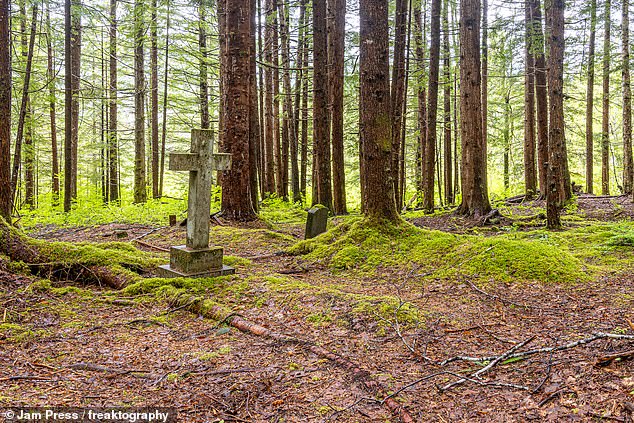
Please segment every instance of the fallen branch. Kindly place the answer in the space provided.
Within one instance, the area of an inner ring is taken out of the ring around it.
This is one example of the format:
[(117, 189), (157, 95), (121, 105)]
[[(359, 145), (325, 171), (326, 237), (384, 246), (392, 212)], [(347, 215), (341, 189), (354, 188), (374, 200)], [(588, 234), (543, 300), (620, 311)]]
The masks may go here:
[(170, 250), (166, 248), (153, 245), (145, 242), (138, 239), (132, 240), (140, 245), (159, 251), (165, 252), (169, 252)]
[[(504, 360), (510, 357), (515, 351), (531, 342), (535, 338), (535, 334), (533, 336), (522, 342), (517, 344), (511, 348), (501, 355), (490, 361), (488, 365), (477, 371), (472, 374), (471, 377), (479, 378), (483, 374), (490, 370), (498, 364)], [(444, 392), (469, 380), (469, 378), (463, 377), (462, 378), (446, 385), (439, 390), (442, 392)]]
[(72, 370), (91, 371), (109, 373), (113, 373), (119, 375), (127, 375), (129, 374), (134, 377), (148, 379), (153, 377), (147, 371), (143, 370), (133, 369), (123, 370), (111, 368), (105, 366), (89, 363), (80, 362), (80, 363), (73, 364), (66, 366), (68, 368)]
[[(243, 332), (277, 341), (283, 343), (291, 343), (302, 347), (320, 357), (331, 361), (340, 367), (350, 372), (357, 381), (374, 397), (386, 397), (387, 388), (383, 387), (379, 382), (373, 379), (368, 371), (362, 369), (357, 365), (349, 360), (311, 342), (300, 339), (294, 336), (276, 332), (258, 324), (252, 323), (240, 316), (225, 317), (226, 311), (219, 306), (203, 307), (203, 300), (198, 300), (189, 307), (190, 311), (208, 318), (219, 321), (225, 321), (231, 326)], [(414, 419), (401, 404), (389, 397), (382, 404), (392, 413), (400, 418), (402, 422), (413, 423)], [(182, 304), (182, 298), (172, 299)], [(192, 301), (188, 298), (185, 302)]]
[[(599, 332), (590, 337), (571, 342), (567, 344), (555, 347), (545, 347), (511, 354), (505, 359), (517, 358), (524, 357), (540, 353), (555, 352), (566, 350), (590, 343), (600, 339), (634, 340), (634, 335), (616, 334), (605, 333)], [(491, 361), (497, 359), (499, 356), (485, 356), (481, 357), (463, 356), (455, 356), (440, 363), (441, 367), (455, 361), (480, 362)]]

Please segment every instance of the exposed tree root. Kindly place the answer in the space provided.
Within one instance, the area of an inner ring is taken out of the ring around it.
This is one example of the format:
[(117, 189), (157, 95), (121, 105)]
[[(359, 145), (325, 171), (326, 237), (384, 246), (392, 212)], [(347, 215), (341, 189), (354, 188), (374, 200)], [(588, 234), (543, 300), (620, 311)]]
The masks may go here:
[[(8, 256), (11, 261), (20, 261), (28, 265), (32, 274), (46, 279), (72, 281), (84, 284), (104, 285), (118, 290), (133, 282), (137, 276), (134, 272), (142, 271), (141, 259), (134, 260), (130, 252), (113, 250), (109, 251), (96, 246), (84, 246), (67, 243), (51, 243), (30, 238), (0, 218), (0, 253)], [(125, 255), (131, 256), (129, 262), (121, 259)], [(84, 252), (87, 257), (82, 257)]]
[(387, 389), (377, 381), (372, 379), (370, 373), (349, 360), (310, 342), (286, 334), (275, 332), (263, 326), (248, 321), (239, 315), (233, 314), (228, 317), (225, 309), (219, 306), (204, 307), (204, 302), (200, 299), (194, 300), (190, 298), (186, 299), (179, 297), (172, 300), (174, 306), (190, 303), (189, 310), (204, 317), (226, 323), (243, 332), (285, 343), (290, 343), (298, 345), (322, 358), (327, 359), (351, 373), (356, 381), (361, 384), (374, 398), (386, 398), (381, 403), (393, 414), (406, 423), (414, 422), (413, 418), (404, 407), (391, 397), (387, 395)]

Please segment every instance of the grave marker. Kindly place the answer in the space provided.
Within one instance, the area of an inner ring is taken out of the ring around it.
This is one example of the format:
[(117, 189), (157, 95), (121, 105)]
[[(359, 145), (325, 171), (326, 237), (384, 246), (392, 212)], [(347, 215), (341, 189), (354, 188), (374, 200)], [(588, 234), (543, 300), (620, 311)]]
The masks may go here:
[(308, 212), (305, 234), (305, 239), (313, 238), (322, 233), (326, 232), (327, 223), (328, 215), (328, 209), (324, 207), (312, 207)]
[(169, 170), (176, 171), (189, 171), (189, 188), (186, 244), (170, 247), (170, 264), (159, 267), (161, 274), (166, 277), (207, 277), (231, 274), (235, 273), (235, 269), (222, 264), (223, 252), (222, 247), (209, 247), (209, 223), (210, 213), (212, 172), (219, 170), (229, 170), (231, 166), (231, 155), (224, 153), (213, 153), (213, 131), (209, 129), (191, 129), (191, 151), (185, 153), (179, 152), (169, 153)]

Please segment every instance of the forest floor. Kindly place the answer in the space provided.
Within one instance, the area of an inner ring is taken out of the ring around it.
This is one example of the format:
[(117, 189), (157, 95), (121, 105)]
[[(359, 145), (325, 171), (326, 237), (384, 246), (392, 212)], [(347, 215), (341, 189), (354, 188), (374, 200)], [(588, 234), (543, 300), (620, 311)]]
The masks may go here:
[[(610, 421), (631, 422), (634, 407), (634, 340), (605, 338), (560, 351), (537, 353), (518, 359), (502, 360), (481, 376), (444, 391), (440, 387), (483, 368), (490, 360), (441, 362), (452, 357), (501, 355), (522, 342), (529, 342), (518, 351), (563, 345), (600, 333), (634, 335), (634, 204), (625, 197), (602, 198), (582, 196), (565, 217), (565, 229), (557, 234), (557, 251), (547, 238), (555, 236), (543, 230), (543, 203), (499, 205), (503, 216), (485, 227), (444, 212), (429, 216), (414, 212), (405, 217), (418, 227), (439, 230), (420, 233), (431, 240), (448, 232), (469, 245), (463, 256), (453, 251), (424, 258), (427, 268), (414, 260), (399, 266), (385, 253), (385, 264), (369, 265), (355, 255), (343, 266), (332, 266), (334, 256), (279, 255), (303, 238), (302, 219), (239, 227), (221, 221), (212, 228), (212, 243), (223, 246), (237, 268), (237, 275), (201, 281), (197, 291), (247, 320), (319, 345), (351, 361), (388, 389), (416, 421)], [(80, 280), (43, 283), (13, 264), (0, 269), (0, 406), (155, 406), (177, 408), (182, 422), (399, 422), (349, 371), (307, 350), (301, 343), (285, 343), (245, 333), (221, 323), (169, 305), (159, 290), (115, 291), (105, 287), (83, 286)], [(80, 227), (41, 226), (29, 229), (32, 236), (48, 240), (75, 242), (128, 242), (167, 262), (166, 247), (184, 242), (185, 228), (119, 223)], [(500, 245), (517, 249), (510, 252), (517, 262), (553, 252), (554, 261), (527, 263), (552, 269), (515, 268), (513, 263), (497, 263), (504, 275), (475, 268), (478, 257), (508, 254)], [(629, 351), (633, 355), (597, 365), (603, 356)], [(572, 262), (574, 274), (558, 273), (559, 259), (563, 270)], [(520, 246), (536, 246), (536, 256)], [(559, 274), (560, 280), (540, 277)], [(581, 249), (578, 239), (588, 241)]]

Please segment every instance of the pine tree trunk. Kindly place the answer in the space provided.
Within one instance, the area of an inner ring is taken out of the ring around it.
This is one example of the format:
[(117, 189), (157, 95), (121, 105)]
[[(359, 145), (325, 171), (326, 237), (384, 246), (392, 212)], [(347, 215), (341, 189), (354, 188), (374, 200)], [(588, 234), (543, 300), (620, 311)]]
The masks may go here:
[(565, 140), (564, 127), (563, 94), (564, 29), (564, 0), (555, 0), (546, 3), (547, 28), (549, 28), (549, 35), (547, 39), (549, 53), (547, 62), (548, 74), (548, 89), (550, 109), (549, 118), (549, 155), (547, 176), (548, 180), (547, 205), (547, 228), (552, 229), (561, 228), (560, 211), (565, 201), (563, 163), (565, 159), (563, 152)]
[(72, 64), (71, 66), (72, 54), (71, 44), (72, 38), (72, 13), (71, 0), (65, 0), (65, 89), (65, 100), (64, 104), (65, 112), (65, 122), (64, 159), (64, 211), (68, 213), (71, 209), (72, 197), (72, 131), (73, 126), (72, 121), (73, 117), (72, 110)]
[(344, 80), (346, 4), (346, 0), (329, 0), (329, 19), (328, 48), (330, 68), (329, 84), (330, 90), (331, 122), (333, 185), (333, 213), (337, 215), (347, 214), (345, 179), (344, 140)]
[(219, 29), (225, 33), (226, 46), (224, 62), (226, 66), (226, 71), (224, 75), (225, 109), (224, 135), (222, 149), (232, 155), (232, 167), (230, 171), (223, 172), (222, 183), (222, 209), (225, 216), (231, 220), (242, 221), (254, 220), (256, 217), (252, 203), (250, 174), (250, 116), (252, 108), (250, 103), (256, 99), (250, 94), (251, 66), (251, 60), (255, 53), (251, 44), (251, 0), (220, 0), (225, 2), (225, 26)]
[(454, 203), (453, 182), (453, 167), (452, 144), (451, 113), (451, 87), (452, 83), (451, 78), (451, 66), (449, 36), (449, 27), (448, 12), (449, 0), (444, 0), (443, 5), (443, 18), (442, 22), (443, 28), (443, 60), (444, 82), (444, 91), (443, 96), (444, 104), (443, 108), (444, 118), (444, 137), (443, 141), (444, 147), (444, 186), (445, 202), (450, 205)]
[(462, 162), (461, 174), (462, 184), (462, 202), (457, 211), (458, 214), (479, 218), (485, 216), (491, 209), (488, 197), (486, 182), (484, 156), (484, 141), (482, 103), (482, 84), (480, 54), (481, 50), (480, 37), (480, 29), (481, 13), (480, 0), (460, 0), (460, 99)]
[(144, 10), (145, 6), (143, 0), (135, 0), (134, 9), (134, 20), (135, 28), (134, 47), (135, 101), (135, 153), (134, 176), (134, 203), (143, 203), (147, 201), (146, 182), (145, 151), (145, 91), (144, 56), (144, 43), (145, 33)]
[(47, 70), (49, 90), (49, 109), (50, 119), (51, 141), (51, 178), (52, 202), (53, 206), (58, 205), (59, 201), (60, 188), (59, 179), (59, 164), (56, 119), (56, 108), (55, 71), (53, 63), (54, 59), (52, 44), (51, 39), (52, 33), (50, 21), (50, 0), (47, 4), (47, 15), (46, 19), (47, 31)]
[(417, 66), (416, 71), (418, 114), (418, 131), (419, 133), (417, 146), (416, 165), (416, 187), (417, 191), (423, 191), (423, 161), (425, 157), (425, 151), (427, 131), (426, 116), (427, 116), (426, 109), (425, 70), (425, 43), (423, 35), (423, 28), (421, 8), (421, 1), (417, 0), (413, 8), (414, 22), (414, 35), (415, 53)]
[(540, 4), (540, 0), (530, 0), (530, 14), (532, 18), (532, 48), (535, 61), (535, 90), (537, 121), (537, 164), (539, 179), (539, 185), (540, 195), (545, 198), (547, 191), (547, 164), (549, 160), (548, 143), (548, 99), (546, 65), (544, 51), (544, 35), (542, 27), (542, 14)]
[(428, 212), (433, 212), (434, 208), (434, 195), (435, 169), (437, 134), (437, 119), (439, 79), (440, 39), (440, 28), (441, 0), (432, 0), (431, 5), (431, 14), (430, 45), (428, 99), (427, 112), (427, 128), (426, 145), (424, 151), (422, 179), (423, 177), (423, 201), (422, 208)]
[(152, 0), (151, 11), (151, 19), (150, 23), (151, 27), (150, 35), (151, 41), (150, 64), (151, 78), (150, 96), (151, 107), (151, 150), (152, 156), (151, 160), (152, 174), (152, 188), (153, 198), (160, 198), (159, 175), (159, 158), (160, 154), (159, 149), (158, 91), (158, 56), (157, 33), (157, 0)]
[(525, 62), (524, 85), (524, 171), (525, 192), (526, 199), (530, 199), (534, 197), (537, 191), (536, 147), (535, 124), (535, 61), (533, 44), (535, 43), (535, 35), (533, 29), (534, 22), (531, 7), (531, 0), (525, 0), (525, 23), (526, 29), (525, 34), (526, 38), (525, 43)]
[(78, 154), (79, 132), (80, 87), (81, 75), (81, 16), (82, 6), (80, 0), (72, 0), (72, 29), (71, 48), (72, 52), (71, 57), (71, 81), (72, 99), (71, 103), (72, 121), (72, 133), (71, 152), (72, 156), (71, 165), (71, 193), (73, 201), (77, 199), (78, 187)]
[(199, 44), (199, 52), (200, 56), (199, 63), (199, 92), (200, 110), (201, 128), (206, 129), (210, 129), (209, 101), (208, 66), (208, 58), (206, 22), (206, 9), (205, 2), (201, 2), (198, 7), (199, 15), (199, 30), (198, 34)]
[(609, 195), (610, 191), (609, 170), (609, 160), (610, 148), (609, 129), (610, 81), (610, 32), (611, 22), (610, 18), (611, 0), (606, 0), (604, 14), (604, 33), (603, 56), (603, 76), (602, 121), (602, 136), (601, 141), (602, 163), (602, 195)]
[(298, 36), (296, 60), (295, 95), (295, 100), (293, 116), (294, 120), (295, 142), (291, 144), (290, 152), (291, 168), (291, 182), (293, 194), (293, 202), (302, 202), (301, 180), (299, 158), (301, 144), (300, 141), (300, 127), (302, 111), (302, 97), (304, 78), (304, 74), (308, 72), (303, 68), (305, 51), (304, 47), (305, 39), (305, 6), (306, 0), (301, 0), (299, 12), (298, 30), (299, 34)]
[(261, 162), (260, 157), (261, 134), (258, 107), (257, 71), (256, 58), (256, 21), (257, 15), (256, 0), (250, 0), (250, 7), (249, 22), (250, 26), (249, 41), (249, 46), (252, 52), (249, 56), (250, 73), (249, 79), (249, 161), (251, 202), (254, 212), (257, 213), (259, 209), (259, 198), (258, 167)]
[(282, 197), (286, 202), (288, 199), (289, 175), (289, 151), (290, 145), (295, 137), (293, 121), (292, 95), (290, 73), (290, 40), (288, 16), (283, 0), (278, 0), (278, 17), (280, 25), (280, 34), (282, 65), (283, 95), (283, 103), (281, 158), (282, 193)]
[[(29, 84), (25, 84), (23, 94), (26, 98), (25, 112), (24, 121), (18, 123), (23, 125), (24, 135), (24, 145), (22, 157), (24, 165), (24, 189), (25, 194), (24, 203), (27, 207), (31, 208), (35, 206), (34, 190), (35, 186), (34, 169), (35, 152), (33, 144), (33, 121), (31, 99), (28, 91), (30, 88)], [(32, 64), (33, 48), (28, 41), (27, 30), (27, 14), (25, 0), (20, 1), (20, 21), (21, 43), (22, 49), (21, 53), (25, 66), (25, 83), (27, 76), (30, 78)], [(33, 4), (33, 18), (31, 30), (32, 35), (36, 27), (37, 5)], [(17, 145), (22, 142), (19, 141), (15, 144)]]
[(272, 0), (273, 15), (272, 28), (272, 52), (273, 88), (273, 141), (275, 169), (276, 176), (275, 177), (275, 192), (279, 198), (284, 198), (284, 168), (282, 154), (280, 116), (280, 74), (279, 51), (280, 47), (279, 38), (279, 23), (277, 17), (277, 3), (284, 0)]
[(266, 180), (266, 189), (265, 193), (269, 195), (276, 192), (275, 173), (274, 136), (275, 132), (274, 125), (274, 118), (273, 103), (274, 99), (273, 86), (273, 71), (272, 67), (274, 50), (273, 43), (273, 17), (275, 12), (273, 0), (266, 0), (265, 7), (266, 13), (264, 57), (265, 63), (264, 73), (266, 94), (265, 99), (264, 111), (265, 115), (265, 128), (264, 132), (265, 140), (265, 159), (266, 168), (265, 172)]
[(586, 192), (592, 194), (593, 192), (594, 166), (594, 143), (593, 120), (594, 96), (595, 62), (596, 15), (596, 9), (597, 5), (596, 0), (591, 0), (590, 7), (590, 22), (589, 49), (587, 69), (586, 115), (586, 158)]
[(488, 0), (482, 0), (482, 56), (481, 60), (482, 72), (482, 85), (481, 89), (482, 107), (482, 122), (483, 140), (482, 144), (483, 164), (484, 168), (483, 173), (484, 184), (488, 187)]
[(362, 165), (364, 172), (364, 214), (369, 218), (378, 220), (383, 219), (395, 222), (399, 220), (394, 194), (392, 142), (390, 116), (389, 61), (388, 3), (382, 0), (360, 0), (360, 60), (359, 64), (360, 84), (360, 145)]
[(163, 105), (162, 122), (161, 145), (160, 168), (159, 176), (160, 180), (159, 185), (159, 196), (163, 197), (164, 177), (164, 169), (166, 145), (167, 123), (167, 105), (168, 95), (167, 90), (168, 86), (169, 62), (169, 47), (170, 39), (169, 35), (170, 23), (170, 5), (168, 1), (167, 9), (165, 45), (164, 62), (165, 60), (163, 87)]
[(622, 76), (623, 98), (623, 153), (624, 157), (623, 162), (623, 191), (626, 195), (632, 193), (634, 182), (634, 169), (632, 153), (632, 112), (631, 97), (629, 39), (629, 0), (622, 0)]
[(408, 0), (396, 0), (393, 56), (391, 91), (391, 111), (392, 133), (392, 148), (393, 160), (392, 167), (394, 186), (394, 190), (397, 209), (402, 208), (402, 199), (400, 194), (401, 190), (399, 186), (399, 164), (401, 160), (400, 151), (401, 128), (403, 124), (403, 109), (402, 105), (405, 100), (405, 52), (407, 32), (407, 22)]
[(328, 64), (326, 12), (326, 0), (313, 0), (313, 41), (314, 45), (313, 74), (313, 141), (314, 171), (313, 190), (315, 194), (312, 200), (312, 204), (321, 204), (332, 211), (331, 167), (329, 113), (328, 104), (328, 76), (327, 72)]
[[(309, 117), (308, 101), (309, 95), (309, 88), (308, 84), (309, 80), (308, 64), (309, 58), (309, 43), (308, 38), (306, 35), (307, 30), (304, 30), (303, 39), (303, 57), (302, 68), (306, 70), (303, 72), (302, 91), (301, 129), (300, 170), (300, 190), (305, 201), (306, 198), (308, 155), (308, 139)], [(304, 10), (308, 0), (301, 0)], [(304, 16), (304, 26), (308, 26), (308, 19)]]
[(118, 93), (117, 90), (117, 18), (116, 14), (117, 8), (117, 0), (110, 0), (110, 17), (109, 40), (109, 102), (108, 153), (109, 179), (108, 183), (109, 201), (115, 203), (119, 201), (119, 187), (118, 156), (119, 156), (117, 131), (118, 127), (117, 104)]
[(11, 133), (11, 55), (10, 45), (11, 43), (10, 30), (10, 5), (9, 0), (0, 0), (0, 216), (10, 223), (11, 219), (13, 199), (11, 185), (11, 168), (10, 155)]

